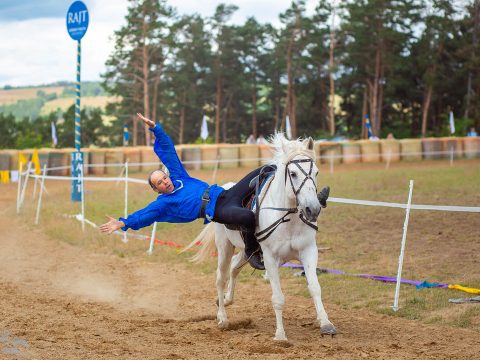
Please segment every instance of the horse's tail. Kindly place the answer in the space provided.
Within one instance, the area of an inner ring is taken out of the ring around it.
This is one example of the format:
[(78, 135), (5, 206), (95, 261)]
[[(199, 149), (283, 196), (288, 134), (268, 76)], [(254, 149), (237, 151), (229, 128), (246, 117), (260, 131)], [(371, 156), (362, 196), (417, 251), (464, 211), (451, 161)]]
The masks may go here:
[(216, 249), (215, 238), (215, 223), (209, 223), (193, 241), (183, 249), (179, 252), (182, 253), (190, 249), (196, 245), (200, 245), (200, 249), (195, 255), (190, 258), (190, 262), (199, 263), (210, 257), (212, 253), (214, 253)]

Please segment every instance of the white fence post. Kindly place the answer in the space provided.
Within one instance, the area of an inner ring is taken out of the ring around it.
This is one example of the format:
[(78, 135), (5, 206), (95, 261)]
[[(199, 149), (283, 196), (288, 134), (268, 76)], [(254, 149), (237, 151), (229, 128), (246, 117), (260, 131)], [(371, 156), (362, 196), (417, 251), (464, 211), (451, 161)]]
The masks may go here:
[(20, 202), (21, 188), (22, 176), (23, 166), (23, 162), (20, 162), (20, 165), (18, 173), (18, 177), (17, 196), (17, 214), (19, 213), (20, 209)]
[(410, 180), (409, 187), (409, 193), (407, 205), (406, 210), (405, 222), (404, 223), (402, 240), (397, 275), (396, 287), (394, 301), (392, 308), (394, 311), (398, 311), (399, 307), (398, 305), (400, 288), (401, 278), (404, 256), (405, 248), (407, 233), (411, 203), (413, 188), (413, 180)]
[(37, 185), (38, 178), (35, 178), (33, 193), (32, 201), (33, 203), (36, 197)]
[[(126, 161), (125, 164), (125, 202), (124, 213), (124, 217), (127, 218), (128, 214), (128, 161)], [(126, 230), (123, 235), (123, 242), (126, 243), (128, 242), (127, 234)]]
[(44, 183), (46, 172), (46, 165), (44, 165), (42, 177), (41, 181), (41, 185), (39, 193), (39, 197), (37, 207), (35, 222), (35, 225), (38, 225), (42, 198), (44, 187)]
[(30, 161), (28, 164), (26, 176), (23, 186), (20, 198), (20, 203), (17, 211), (18, 213), (20, 209), (23, 205), (26, 189), (30, 175), (30, 172), (32, 163)]
[(81, 205), (82, 223), (82, 231), (85, 231), (85, 203), (84, 184), (84, 173), (85, 169), (86, 168), (82, 167), (81, 176)]
[(453, 144), (451, 144), (450, 149), (450, 166), (453, 166), (454, 153)]
[(157, 225), (157, 221), (156, 223), (155, 221), (153, 227), (150, 241), (149, 250), (147, 251), (148, 255), (151, 255), (153, 251), (154, 242), (155, 238), (156, 229)]

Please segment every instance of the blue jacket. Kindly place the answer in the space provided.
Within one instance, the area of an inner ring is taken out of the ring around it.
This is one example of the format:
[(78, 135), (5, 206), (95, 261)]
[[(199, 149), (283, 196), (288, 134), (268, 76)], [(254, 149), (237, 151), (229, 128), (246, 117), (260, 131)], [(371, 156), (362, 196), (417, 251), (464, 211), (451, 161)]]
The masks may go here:
[[(173, 192), (168, 194), (160, 194), (156, 200), (143, 209), (137, 211), (125, 218), (120, 218), (126, 225), (121, 229), (125, 231), (129, 228), (135, 230), (148, 226), (155, 222), (185, 223), (193, 221), (198, 218), (202, 201), (201, 199), (204, 192), (209, 185), (207, 183), (189, 176), (178, 157), (172, 141), (164, 131), (159, 123), (151, 130), (155, 136), (154, 151), (169, 171), (174, 187)], [(205, 223), (210, 222), (214, 215), (216, 202), (219, 194), (225, 190), (217, 185), (212, 185), (209, 192), (210, 200), (206, 208), (206, 218)]]

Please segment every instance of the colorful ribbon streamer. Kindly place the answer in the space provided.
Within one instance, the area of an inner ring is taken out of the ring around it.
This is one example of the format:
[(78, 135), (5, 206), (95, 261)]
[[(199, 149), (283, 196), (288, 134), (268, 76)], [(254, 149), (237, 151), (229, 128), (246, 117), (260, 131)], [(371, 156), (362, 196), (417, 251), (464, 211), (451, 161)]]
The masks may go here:
[[(461, 285), (453, 285), (442, 283), (432, 283), (425, 281), (424, 282), (405, 279), (401, 279), (400, 282), (405, 284), (414, 285), (419, 289), (426, 288), (446, 288), (464, 291), (465, 292), (475, 294), (480, 294), (480, 289), (468, 287), (465, 287)], [(366, 274), (352, 274), (339, 270), (330, 269), (324, 268), (317, 268), (317, 272), (351, 276), (367, 278), (370, 279), (385, 282), (396, 283), (396, 277), (391, 277)], [(303, 269), (303, 265), (298, 264), (287, 263), (281, 266), (297, 269)]]

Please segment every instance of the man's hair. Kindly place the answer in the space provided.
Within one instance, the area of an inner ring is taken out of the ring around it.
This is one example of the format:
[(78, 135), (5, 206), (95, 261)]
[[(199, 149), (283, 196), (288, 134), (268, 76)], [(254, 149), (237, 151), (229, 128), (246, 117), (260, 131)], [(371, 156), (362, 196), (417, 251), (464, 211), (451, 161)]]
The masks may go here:
[(157, 170), (153, 170), (149, 175), (148, 178), (148, 182), (152, 189), (155, 190), (156, 190), (156, 188), (151, 179), (151, 177), (155, 172), (159, 171), (163, 173), (165, 173), (165, 172), (159, 169), (155, 169)]

